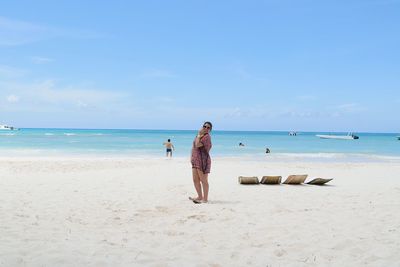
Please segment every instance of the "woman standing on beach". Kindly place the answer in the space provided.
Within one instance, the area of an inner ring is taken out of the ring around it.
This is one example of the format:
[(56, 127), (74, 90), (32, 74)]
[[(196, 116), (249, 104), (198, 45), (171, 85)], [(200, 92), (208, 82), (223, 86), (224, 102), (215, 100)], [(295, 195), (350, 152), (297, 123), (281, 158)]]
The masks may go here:
[(205, 122), (195, 138), (193, 144), (191, 155), (191, 159), (193, 180), (194, 186), (198, 195), (196, 198), (192, 197), (188, 198), (197, 204), (202, 203), (207, 203), (208, 199), (209, 186), (208, 181), (208, 174), (210, 173), (211, 165), (211, 159), (209, 153), (212, 146), (210, 132), (212, 129), (212, 122)]

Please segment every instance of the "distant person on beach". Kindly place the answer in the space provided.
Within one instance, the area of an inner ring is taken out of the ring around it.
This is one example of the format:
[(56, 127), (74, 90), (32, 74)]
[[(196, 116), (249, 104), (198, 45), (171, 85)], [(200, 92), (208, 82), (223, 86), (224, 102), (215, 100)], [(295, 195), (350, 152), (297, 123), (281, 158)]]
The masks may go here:
[(172, 156), (172, 150), (175, 150), (174, 146), (169, 138), (166, 143), (165, 141), (163, 144), (166, 148), (166, 157), (170, 156), (171, 158)]
[(270, 150), (267, 146), (265, 154), (266, 152), (267, 154), (270, 153)]
[(209, 153), (212, 146), (210, 133), (212, 129), (212, 122), (205, 122), (194, 139), (191, 154), (192, 173), (194, 186), (197, 193), (197, 197), (190, 197), (188, 198), (197, 204), (204, 203), (208, 203), (208, 194), (209, 190), (208, 177), (211, 167), (211, 159)]

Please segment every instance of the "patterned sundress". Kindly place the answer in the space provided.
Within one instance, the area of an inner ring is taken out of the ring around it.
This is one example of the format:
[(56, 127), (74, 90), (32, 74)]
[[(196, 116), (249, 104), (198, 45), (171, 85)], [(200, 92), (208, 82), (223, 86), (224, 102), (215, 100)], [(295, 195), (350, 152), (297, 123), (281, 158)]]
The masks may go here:
[(212, 146), (211, 142), (211, 138), (209, 134), (205, 134), (200, 140), (200, 142), (204, 145), (201, 147), (196, 147), (195, 144), (196, 137), (193, 143), (191, 155), (191, 160), (192, 168), (196, 168), (202, 170), (202, 172), (206, 174), (210, 173), (211, 167), (211, 159), (209, 153), (210, 150)]

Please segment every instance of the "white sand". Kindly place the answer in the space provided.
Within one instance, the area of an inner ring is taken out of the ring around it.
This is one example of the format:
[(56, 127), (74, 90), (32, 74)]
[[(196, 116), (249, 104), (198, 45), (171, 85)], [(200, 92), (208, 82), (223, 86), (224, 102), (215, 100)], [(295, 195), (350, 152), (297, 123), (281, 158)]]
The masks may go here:
[[(234, 159), (214, 159), (210, 182), (210, 203), (196, 205), (188, 200), (188, 196), (194, 196), (190, 166), (187, 159), (51, 159), (1, 158), (0, 166), (0, 266), (265, 266), (400, 266), (400, 163), (352, 163), (268, 162)], [(237, 183), (238, 175), (281, 175), (285, 177), (290, 174), (309, 174), (310, 178), (317, 177), (334, 178), (330, 186), (321, 187), (308, 185), (300, 186), (281, 185), (275, 186), (242, 186)]]

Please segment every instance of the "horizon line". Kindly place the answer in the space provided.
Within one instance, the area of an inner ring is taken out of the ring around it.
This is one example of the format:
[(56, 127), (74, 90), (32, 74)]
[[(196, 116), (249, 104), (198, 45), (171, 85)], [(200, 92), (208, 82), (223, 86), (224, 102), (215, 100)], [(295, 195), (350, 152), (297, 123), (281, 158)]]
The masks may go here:
[[(376, 132), (354, 131), (331, 131), (321, 130), (317, 131), (313, 130), (302, 131), (284, 130), (213, 130), (213, 132), (284, 132), (291, 133), (289, 132), (302, 133), (351, 133), (382, 134), (400, 134), (400, 132)], [(196, 131), (196, 129), (158, 129), (136, 128), (75, 128), (53, 127), (24, 127), (18, 128), (19, 130), (24, 129), (47, 129), (70, 130), (129, 130), (152, 131)]]

